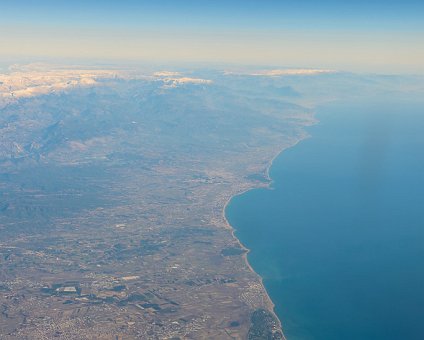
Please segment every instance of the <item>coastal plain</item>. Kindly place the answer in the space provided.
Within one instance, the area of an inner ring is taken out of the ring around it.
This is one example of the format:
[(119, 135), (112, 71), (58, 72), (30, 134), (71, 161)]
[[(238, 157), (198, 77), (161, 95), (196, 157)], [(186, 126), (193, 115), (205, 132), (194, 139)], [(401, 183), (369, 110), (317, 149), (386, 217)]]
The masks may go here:
[(246, 250), (233, 235), (223, 213), (225, 205), (232, 196), (253, 187), (267, 185), (265, 173), (270, 161), (280, 150), (293, 144), (303, 136), (302, 126), (312, 123), (310, 110), (284, 100), (264, 89), (269, 97), (258, 101), (251, 89), (234, 86), (245, 80), (220, 73), (198, 75), (162, 72), (137, 77), (115, 71), (49, 70), (44, 77), (38, 65), (2, 76), (2, 105), (0, 119), (1, 191), (0, 212), (0, 281), (1, 297), (0, 332), (4, 339), (44, 339), (57, 337), (64, 339), (172, 339), (185, 338), (236, 339), (269, 337), (282, 340), (281, 326), (259, 276), (253, 272), (246, 261)]

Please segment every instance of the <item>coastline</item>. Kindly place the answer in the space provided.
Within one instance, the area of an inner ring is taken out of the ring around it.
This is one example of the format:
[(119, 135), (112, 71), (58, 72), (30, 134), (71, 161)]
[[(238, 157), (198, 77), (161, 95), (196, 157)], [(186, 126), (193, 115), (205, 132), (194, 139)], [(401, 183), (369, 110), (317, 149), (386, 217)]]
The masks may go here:
[[(246, 189), (229, 196), (231, 197), (226, 201), (222, 210), (222, 216), (225, 223), (225, 227), (231, 231), (232, 236), (237, 242), (240, 246), (245, 251), (242, 255), (244, 261), (249, 270), (257, 276), (264, 292), (266, 300), (265, 304), (268, 310), (276, 319), (279, 325), (279, 329), (281, 330), (284, 340), (286, 340), (283, 329), (281, 320), (275, 312), (275, 305), (270, 296), (265, 286), (263, 279), (254, 269), (249, 262), (248, 256), (250, 249), (245, 246), (238, 238), (235, 234), (236, 230), (229, 222), (226, 215), (226, 211), (228, 206), (233, 198), (243, 194), (249, 191), (261, 188), (272, 190), (272, 185), (273, 181), (270, 175), (270, 170), (273, 165), (274, 161), (286, 150), (290, 148), (294, 147), (300, 142), (308, 138), (310, 138), (310, 134), (305, 131), (303, 135), (302, 135), (290, 145), (281, 148), (268, 163), (268, 164), (264, 170), (263, 174), (267, 182), (261, 185), (254, 185)], [(318, 121), (314, 119), (311, 125), (315, 125)]]

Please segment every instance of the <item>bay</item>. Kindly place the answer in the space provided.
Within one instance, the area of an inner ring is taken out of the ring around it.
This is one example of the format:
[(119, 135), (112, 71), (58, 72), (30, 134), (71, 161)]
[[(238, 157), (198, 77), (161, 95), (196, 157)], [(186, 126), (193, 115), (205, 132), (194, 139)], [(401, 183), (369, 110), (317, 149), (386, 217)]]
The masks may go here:
[(270, 189), (254, 189), (233, 198), (227, 208), (226, 215), (230, 223), (236, 230), (236, 235), (250, 251), (248, 259), (254, 269), (263, 279), (288, 339), (424, 339), (424, 324), (421, 319), (424, 313), (424, 104), (418, 99), (414, 101), (386, 99), (381, 101), (341, 102), (321, 107), (317, 115), (320, 123), (309, 129), (311, 137), (283, 152), (274, 161), (270, 171), (272, 182)]

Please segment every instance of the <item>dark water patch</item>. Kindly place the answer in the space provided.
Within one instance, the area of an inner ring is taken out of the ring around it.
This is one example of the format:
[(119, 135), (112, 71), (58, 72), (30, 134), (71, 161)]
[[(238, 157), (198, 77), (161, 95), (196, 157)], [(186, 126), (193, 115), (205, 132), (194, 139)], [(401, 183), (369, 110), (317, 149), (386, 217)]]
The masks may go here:
[(240, 255), (246, 252), (247, 251), (241, 248), (235, 247), (230, 247), (228, 248), (224, 248), (221, 252), (222, 255), (225, 256), (235, 256)]

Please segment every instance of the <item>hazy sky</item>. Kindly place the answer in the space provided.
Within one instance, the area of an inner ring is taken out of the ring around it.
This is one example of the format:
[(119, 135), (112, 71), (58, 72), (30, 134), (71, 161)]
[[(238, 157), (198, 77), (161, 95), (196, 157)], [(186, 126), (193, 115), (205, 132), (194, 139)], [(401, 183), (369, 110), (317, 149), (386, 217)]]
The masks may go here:
[(38, 59), (47, 58), (86, 58), (105, 61), (116, 59), (136, 61), (183, 62), (229, 62), (237, 64), (257, 64), (278, 66), (331, 68), (360, 71), (424, 73), (424, 1), (338, 1), (204, 0), (156, 0), (144, 1), (118, 0), (114, 1), (104, 0), (94, 1), (0, 0), (0, 58), (9, 59), (26, 57)]

